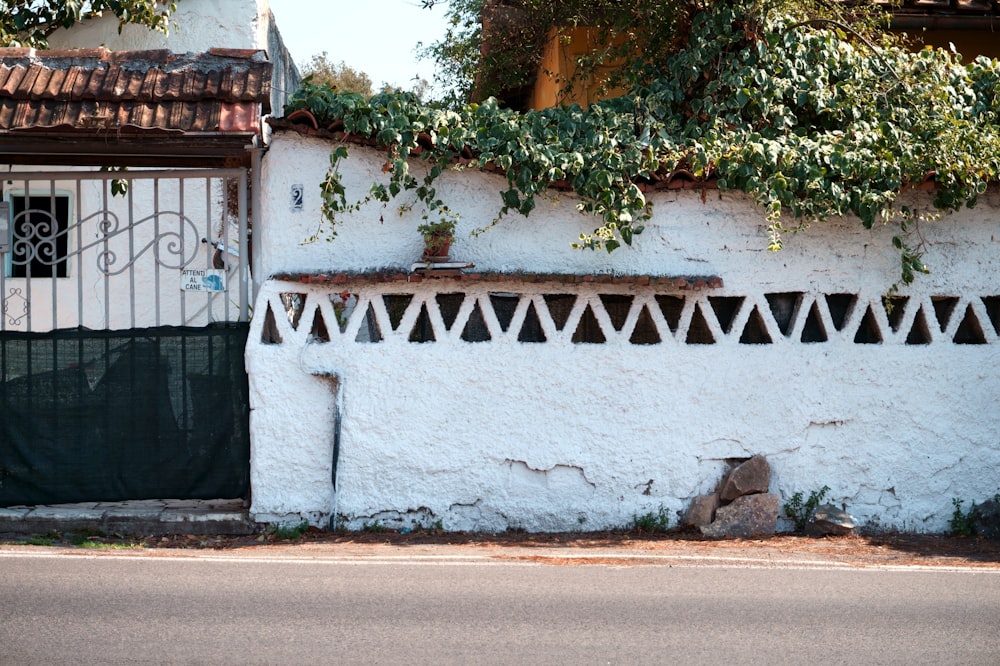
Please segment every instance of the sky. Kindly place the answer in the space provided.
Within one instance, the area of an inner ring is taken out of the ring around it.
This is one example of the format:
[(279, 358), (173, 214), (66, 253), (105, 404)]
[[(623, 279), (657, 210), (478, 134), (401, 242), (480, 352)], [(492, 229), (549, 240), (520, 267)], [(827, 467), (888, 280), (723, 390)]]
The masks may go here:
[(445, 31), (445, 7), (440, 5), (430, 10), (422, 8), (420, 0), (270, 0), (270, 6), (286, 45), (300, 70), (310, 61), (312, 56), (327, 51), (330, 63), (344, 61), (347, 65), (368, 75), (377, 90), (385, 82), (394, 87), (411, 88), (414, 76), (432, 81), (434, 68), (431, 60), (418, 60), (414, 52), (418, 42), (429, 44), (439, 40)]

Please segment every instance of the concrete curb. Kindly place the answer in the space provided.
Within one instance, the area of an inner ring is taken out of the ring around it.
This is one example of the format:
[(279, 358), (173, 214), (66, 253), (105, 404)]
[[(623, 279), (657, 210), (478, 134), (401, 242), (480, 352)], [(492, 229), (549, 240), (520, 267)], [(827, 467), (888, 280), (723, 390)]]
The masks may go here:
[(23, 534), (37, 534), (52, 531), (63, 532), (90, 529), (109, 534), (161, 536), (175, 534), (206, 534), (236, 536), (254, 534), (259, 527), (251, 520), (242, 500), (144, 500), (140, 501), (101, 503), (97, 502), (44, 506), (21, 506), (0, 508), (0, 533)]

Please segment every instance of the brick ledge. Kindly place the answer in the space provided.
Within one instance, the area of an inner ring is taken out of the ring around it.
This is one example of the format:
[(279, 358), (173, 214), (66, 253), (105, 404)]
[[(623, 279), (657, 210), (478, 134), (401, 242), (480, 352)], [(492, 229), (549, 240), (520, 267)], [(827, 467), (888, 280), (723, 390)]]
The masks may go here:
[(451, 281), (463, 283), (510, 283), (599, 284), (628, 285), (662, 287), (676, 290), (719, 289), (725, 285), (721, 276), (710, 275), (696, 276), (620, 275), (605, 273), (573, 274), (534, 272), (517, 272), (511, 273), (480, 271), (461, 272), (457, 274), (436, 275), (417, 272), (410, 273), (395, 268), (370, 272), (308, 273), (284, 273), (273, 275), (271, 279), (305, 284), (338, 285), (357, 283), (377, 284), (407, 282), (412, 283), (427, 281)]

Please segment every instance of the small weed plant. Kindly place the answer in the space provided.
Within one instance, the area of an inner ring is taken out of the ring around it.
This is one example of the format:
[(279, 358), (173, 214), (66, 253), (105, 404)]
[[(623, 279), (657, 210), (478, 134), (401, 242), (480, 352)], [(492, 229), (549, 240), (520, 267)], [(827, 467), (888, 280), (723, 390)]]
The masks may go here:
[(70, 537), (70, 541), (74, 546), (85, 547), (87, 543), (92, 543), (94, 539), (106, 537), (104, 532), (95, 528), (80, 528), (82, 529), (75, 530)]
[(637, 532), (642, 533), (661, 533), (666, 532), (669, 527), (669, 516), (662, 504), (656, 512), (651, 511), (641, 515), (633, 515), (633, 522), (632, 529)]
[(53, 546), (60, 537), (59, 533), (54, 531), (51, 531), (40, 534), (32, 534), (27, 540), (28, 545), (40, 546)]
[(362, 528), (362, 532), (377, 533), (383, 533), (389, 531), (389, 529), (377, 519), (371, 522), (367, 522), (363, 523)]
[(280, 525), (274, 528), (273, 533), (275, 538), (283, 540), (296, 540), (302, 537), (308, 529), (309, 525), (307, 521), (304, 520), (299, 523), (294, 525)]
[[(952, 499), (953, 513), (949, 523), (951, 534), (970, 537), (977, 536), (977, 532), (974, 522), (974, 513), (977, 505), (973, 502), (967, 512), (963, 510), (964, 499), (954, 498)], [(991, 498), (993, 503), (1000, 504), (1000, 491)]]
[(976, 506), (973, 502), (968, 512), (963, 511), (963, 507), (964, 501), (958, 498), (952, 498), (953, 512), (951, 519), (949, 521), (949, 526), (952, 534), (961, 536), (972, 537), (976, 535), (976, 530), (973, 521), (973, 513)]
[(92, 537), (79, 544), (78, 547), (86, 549), (116, 550), (123, 549), (134, 549), (144, 547), (143, 543), (134, 539), (127, 539), (123, 541), (105, 541), (100, 537)]
[(808, 499), (803, 500), (804, 495), (801, 491), (795, 492), (783, 506), (783, 510), (786, 516), (794, 522), (795, 530), (799, 532), (804, 531), (807, 524), (812, 519), (816, 509), (830, 490), (828, 486), (824, 485), (821, 489), (810, 492)]

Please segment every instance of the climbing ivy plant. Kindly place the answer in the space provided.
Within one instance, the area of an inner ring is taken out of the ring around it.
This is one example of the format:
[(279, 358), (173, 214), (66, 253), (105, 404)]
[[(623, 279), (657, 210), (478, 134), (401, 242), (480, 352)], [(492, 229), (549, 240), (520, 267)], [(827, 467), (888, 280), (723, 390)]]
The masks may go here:
[(596, 216), (596, 229), (575, 239), (575, 247), (610, 251), (633, 242), (652, 213), (646, 187), (682, 174), (700, 181), (714, 180), (718, 189), (743, 191), (761, 206), (768, 223), (770, 249), (781, 249), (782, 234), (831, 217), (856, 216), (867, 229), (877, 224), (895, 224), (894, 244), (900, 249), (902, 282), (907, 283), (924, 270), (917, 224), (932, 214), (899, 204), (899, 193), (933, 178), (935, 208), (944, 211), (973, 205), (1000, 170), (1000, 63), (983, 57), (964, 65), (956, 54), (928, 48), (914, 53), (887, 42), (872, 42), (835, 19), (806, 20), (777, 11), (765, 0), (714, 2), (692, 16), (684, 45), (669, 55), (649, 81), (636, 80), (629, 94), (584, 108), (568, 106), (521, 113), (504, 108), (494, 99), (450, 109), (421, 104), (413, 95), (402, 93), (363, 97), (307, 83), (285, 110), (309, 109), (320, 121), (386, 150), (385, 175), (361, 198), (348, 198), (337, 167), (348, 154), (345, 145), (336, 146), (322, 187), (323, 213), (334, 236), (339, 215), (374, 201), (386, 203), (403, 193), (413, 193), (426, 216), (454, 216), (435, 188), (439, 175), (458, 164), (490, 169), (506, 175), (494, 224), (512, 211), (529, 216), (538, 196), (554, 186), (570, 189), (579, 196), (579, 210)]
[(0, 0), (0, 46), (48, 48), (48, 37), (58, 29), (68, 29), (82, 21), (101, 16), (106, 12), (118, 18), (120, 33), (126, 24), (134, 24), (165, 33), (169, 30), (171, 13), (176, 11), (177, 0), (64, 0)]

